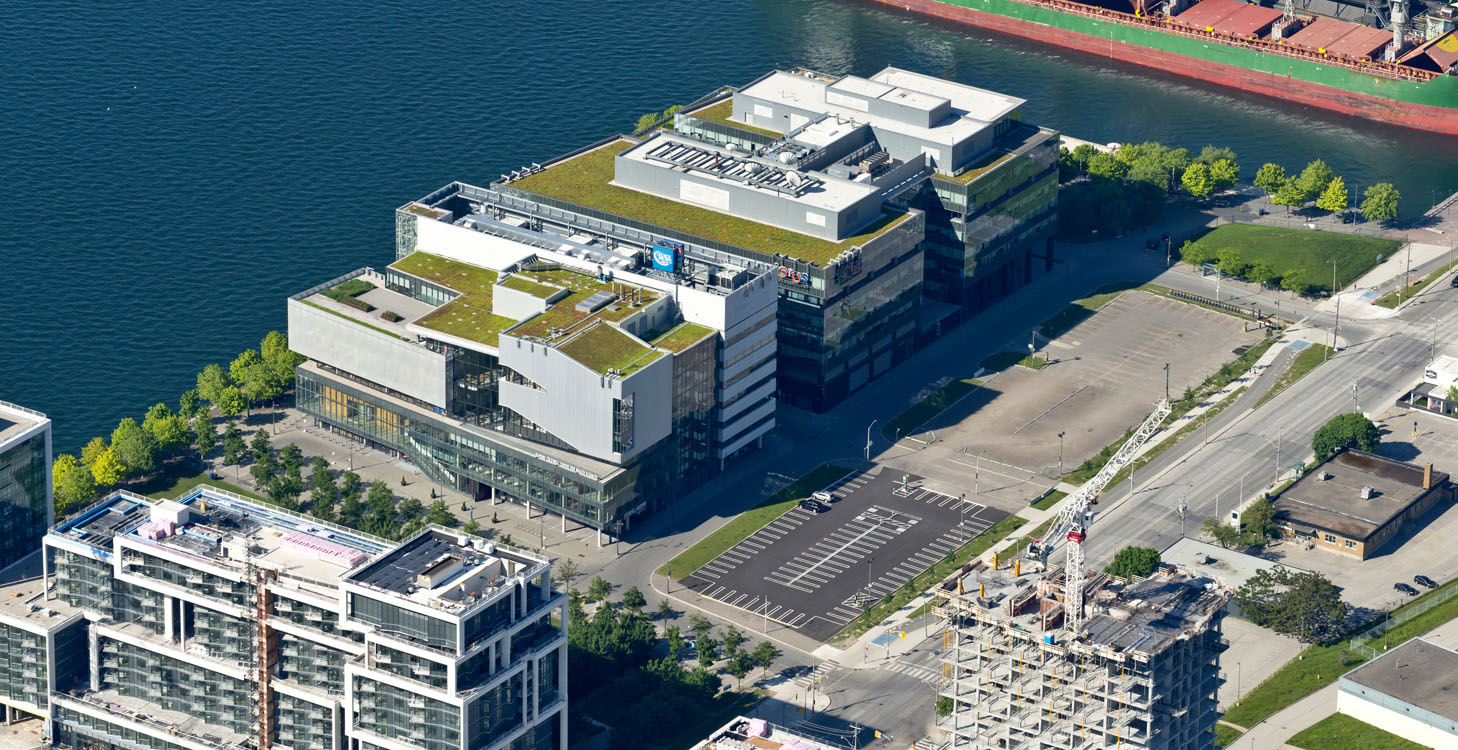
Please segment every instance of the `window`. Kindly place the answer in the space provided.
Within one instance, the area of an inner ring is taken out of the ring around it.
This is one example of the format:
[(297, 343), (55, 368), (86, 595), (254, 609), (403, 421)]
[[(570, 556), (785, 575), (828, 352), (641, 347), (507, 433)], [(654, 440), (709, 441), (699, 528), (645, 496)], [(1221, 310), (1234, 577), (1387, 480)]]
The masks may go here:
[(1337, 541), (1335, 536), (1331, 534), (1324, 534), (1323, 538), (1325, 542), (1333, 544)]
[(1356, 541), (1350, 540), (1345, 540), (1344, 544), (1347, 549), (1356, 549), (1357, 545)]

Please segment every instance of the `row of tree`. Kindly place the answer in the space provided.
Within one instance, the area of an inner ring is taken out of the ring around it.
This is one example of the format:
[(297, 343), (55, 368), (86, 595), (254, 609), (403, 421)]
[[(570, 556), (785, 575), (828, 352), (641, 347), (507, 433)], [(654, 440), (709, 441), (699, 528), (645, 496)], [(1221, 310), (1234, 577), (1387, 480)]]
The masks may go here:
[(1112, 236), (1126, 229), (1148, 225), (1161, 218), (1169, 194), (1182, 192), (1201, 199), (1234, 186), (1239, 181), (1240, 169), (1235, 153), (1227, 148), (1207, 146), (1196, 156), (1185, 148), (1170, 148), (1156, 141), (1136, 144), (1126, 144), (1111, 153), (1101, 151), (1086, 143), (1072, 149), (1061, 148), (1058, 163), (1060, 183), (1066, 183), (1059, 196), (1059, 217), (1061, 231), (1078, 237), (1096, 233)]
[[(1272, 203), (1298, 209), (1313, 201), (1317, 208), (1334, 213), (1347, 210), (1350, 199), (1348, 185), (1323, 160), (1317, 159), (1307, 164), (1299, 175), (1288, 176), (1284, 167), (1274, 163), (1264, 163), (1255, 176), (1253, 184), (1267, 193)], [(1397, 216), (1401, 195), (1391, 183), (1377, 183), (1366, 189), (1359, 207), (1360, 212), (1367, 221), (1389, 221)]]
[(83, 506), (124, 482), (143, 478), (155, 473), (163, 463), (192, 449), (204, 456), (216, 446), (218, 436), (211, 417), (213, 408), (225, 416), (235, 416), (254, 406), (276, 400), (294, 381), (294, 369), (304, 358), (288, 349), (287, 335), (273, 330), (261, 340), (259, 349), (248, 349), (237, 357), (226, 371), (214, 363), (197, 376), (197, 387), (181, 394), (176, 412), (163, 402), (149, 408), (140, 424), (131, 416), (120, 421), (108, 439), (98, 436), (88, 442), (78, 456), (67, 453), (56, 456), (52, 469), (57, 518), (63, 516), (70, 508)]
[(1179, 250), (1179, 257), (1186, 262), (1198, 266), (1213, 263), (1222, 275), (1243, 279), (1270, 288), (1280, 288), (1298, 294), (1306, 294), (1325, 289), (1328, 285), (1310, 281), (1302, 268), (1277, 269), (1266, 261), (1249, 262), (1239, 248), (1228, 247), (1217, 250), (1203, 243), (1187, 240)]

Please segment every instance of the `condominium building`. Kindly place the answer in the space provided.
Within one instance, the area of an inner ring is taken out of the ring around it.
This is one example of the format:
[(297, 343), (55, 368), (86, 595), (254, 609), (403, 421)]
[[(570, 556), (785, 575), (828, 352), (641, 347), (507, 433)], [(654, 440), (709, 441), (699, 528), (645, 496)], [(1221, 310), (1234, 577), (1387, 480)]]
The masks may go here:
[(52, 457), (51, 422), (44, 414), (0, 400), (0, 570), (12, 565), (35, 550), (54, 516), (51, 469)]
[(937, 609), (948, 620), (940, 695), (953, 700), (953, 711), (939, 724), (949, 735), (952, 750), (1028, 750), (1087, 749), (1210, 750), (1214, 745), (1222, 618), (1233, 591), (1223, 584), (1167, 566), (1148, 578), (1120, 583), (1101, 573), (1090, 577), (1085, 587), (1086, 619), (1076, 632), (1065, 626), (1066, 584), (1061, 568), (1044, 575), (992, 569), (979, 562), (953, 574), (936, 589), (942, 600)]
[(547, 560), (434, 525), (397, 544), (204, 487), (174, 501), (156, 501), (122, 492), (106, 499), (47, 534), (34, 577), (15, 583), (0, 608), (0, 632), (9, 638), (14, 706), (44, 717), (54, 743), (74, 748), (198, 750), (225, 748), (340, 750), (563, 750), (566, 746), (566, 598), (552, 589)]
[(384, 270), (362, 269), (291, 297), (288, 303), (290, 346), (310, 359), (298, 369), (298, 406), (327, 428), (410, 459), (434, 480), (479, 499), (515, 500), (601, 530), (620, 534), (636, 515), (663, 507), (720, 471), (733, 456), (758, 443), (775, 425), (776, 286), (772, 275), (730, 263), (687, 259), (681, 246), (666, 239), (642, 237), (635, 244), (570, 231), (567, 224), (503, 213), (493, 203), (500, 195), (455, 183), (400, 212), (403, 243), (398, 259)]

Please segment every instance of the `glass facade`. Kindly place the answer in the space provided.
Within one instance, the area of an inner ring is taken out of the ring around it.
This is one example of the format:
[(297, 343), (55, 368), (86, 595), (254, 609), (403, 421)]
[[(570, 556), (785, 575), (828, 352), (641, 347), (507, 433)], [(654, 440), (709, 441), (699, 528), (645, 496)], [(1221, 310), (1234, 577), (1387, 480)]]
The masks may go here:
[(50, 558), (49, 570), (55, 571), (57, 582), (57, 596), (69, 606), (112, 617), (113, 610), (112, 603), (118, 589), (113, 584), (112, 567), (109, 563), (97, 560), (69, 551), (46, 546), (46, 553)]
[(155, 702), (165, 709), (187, 713), (208, 723), (223, 726), (235, 732), (245, 734), (253, 730), (253, 710), (256, 694), (249, 682), (207, 669), (197, 664), (173, 658), (124, 642), (102, 636), (101, 641), (101, 688), (115, 690), (121, 695)]
[(279, 677), (307, 686), (336, 690), (344, 683), (344, 663), (354, 658), (342, 651), (285, 633), (279, 633), (277, 671)]
[(47, 528), (47, 468), (46, 446), (48, 431), (41, 432), (0, 452), (0, 568), (6, 567), (34, 551)]
[[(275, 693), (275, 702), (277, 711), (278, 743), (297, 750), (328, 750), (334, 746), (334, 710), (332, 706), (323, 706), (282, 693)], [(340, 683), (335, 683), (336, 690)]]
[(448, 703), (381, 682), (356, 676), (354, 687), (358, 708), (355, 714), (357, 727), (385, 737), (400, 739), (428, 750), (457, 750), (460, 744), (461, 709)]
[(467, 738), (471, 747), (483, 747), (496, 741), (503, 735), (519, 727), (523, 719), (522, 713), (524, 684), (523, 675), (519, 674), (510, 677), (494, 688), (486, 692), (482, 698), (469, 704), (466, 711)]
[(455, 623), (407, 610), (388, 603), (363, 596), (357, 593), (350, 593), (348, 617), (374, 626), (389, 635), (453, 653), (457, 650), (457, 627)]
[(440, 690), (446, 689), (448, 682), (448, 666), (442, 662), (423, 658), (403, 651), (378, 644), (371, 644), (371, 649), (373, 658), (372, 663), (376, 669), (401, 676)]
[(55, 711), (56, 725), (56, 744), (79, 750), (137, 750), (143, 748), (155, 750), (185, 750), (185, 746), (170, 742), (132, 729), (117, 723), (109, 722), (66, 707), (60, 707)]
[(0, 623), (0, 696), (13, 700), (26, 702), (39, 706), (46, 705), (48, 690), (46, 649), (47, 641), (46, 636)]

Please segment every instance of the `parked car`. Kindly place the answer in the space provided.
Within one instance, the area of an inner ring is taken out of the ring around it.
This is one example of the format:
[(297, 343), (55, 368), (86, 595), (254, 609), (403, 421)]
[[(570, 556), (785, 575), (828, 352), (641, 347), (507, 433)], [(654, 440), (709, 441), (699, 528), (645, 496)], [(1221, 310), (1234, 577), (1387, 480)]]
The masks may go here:
[(1455, 276), (1450, 282), (1450, 287), (1458, 288), (1458, 276)]
[(808, 499), (799, 502), (798, 507), (813, 514), (817, 514), (823, 511), (820, 504)]
[(837, 502), (840, 498), (832, 492), (826, 491), (816, 491), (810, 498), (814, 500), (828, 505)]
[(1437, 587), (1436, 582), (1424, 575), (1416, 575), (1414, 578), (1414, 582), (1424, 587), (1431, 589)]
[(1405, 583), (1399, 582), (1394, 584), (1394, 589), (1413, 597), (1419, 593), (1415, 588)]

